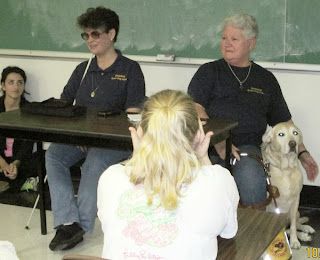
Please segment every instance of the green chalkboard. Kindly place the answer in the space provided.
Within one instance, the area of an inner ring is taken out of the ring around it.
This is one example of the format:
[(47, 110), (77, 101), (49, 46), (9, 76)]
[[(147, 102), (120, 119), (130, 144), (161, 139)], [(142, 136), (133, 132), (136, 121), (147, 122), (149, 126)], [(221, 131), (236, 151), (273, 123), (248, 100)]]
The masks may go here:
[(178, 0), (0, 0), (0, 49), (15, 49), (72, 52), (88, 52), (85, 42), (80, 37), (81, 30), (76, 27), (76, 18), (88, 8), (102, 5), (110, 8), (117, 12), (120, 18), (120, 31), (116, 45), (124, 54), (154, 56), (158, 54), (174, 54), (179, 57), (215, 59), (221, 57), (219, 47), (221, 31), (221, 23), (224, 18), (233, 14), (241, 12), (248, 13), (256, 17), (258, 21), (260, 32), (256, 47), (252, 54), (251, 58), (256, 61), (292, 62), (317, 64), (320, 50), (320, 31), (317, 27), (320, 23), (320, 17), (316, 12), (320, 12), (320, 0)]
[(320, 0), (288, 0), (288, 7), (287, 11), (288, 13), (286, 29), (286, 62), (297, 63), (301, 63), (320, 64), (320, 17), (319, 13), (320, 11)]

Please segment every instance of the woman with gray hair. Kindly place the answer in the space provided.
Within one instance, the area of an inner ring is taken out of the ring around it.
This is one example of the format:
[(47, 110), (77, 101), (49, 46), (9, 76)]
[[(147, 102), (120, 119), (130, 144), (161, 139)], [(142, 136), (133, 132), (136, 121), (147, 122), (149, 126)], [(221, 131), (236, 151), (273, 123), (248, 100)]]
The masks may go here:
[[(247, 14), (237, 14), (224, 20), (222, 26), (221, 51), (223, 58), (201, 66), (192, 79), (189, 85), (188, 92), (193, 98), (196, 103), (198, 115), (202, 118), (221, 118), (234, 120), (239, 123), (238, 127), (232, 131), (232, 152), (234, 159), (233, 174), (239, 190), (241, 203), (246, 206), (252, 205), (256, 208), (263, 207), (266, 199), (266, 178), (264, 170), (259, 161), (253, 158), (261, 158), (260, 146), (262, 141), (262, 137), (267, 125), (273, 126), (281, 122), (291, 121), (291, 115), (279, 85), (273, 74), (250, 60), (250, 54), (255, 46), (258, 34), (258, 26), (255, 18)], [(318, 166), (302, 143), (298, 149), (299, 158), (306, 171), (309, 180), (314, 181), (318, 173)], [(220, 163), (225, 157), (225, 142), (216, 145), (211, 154), (212, 163)], [(240, 153), (251, 155), (240, 159)]]

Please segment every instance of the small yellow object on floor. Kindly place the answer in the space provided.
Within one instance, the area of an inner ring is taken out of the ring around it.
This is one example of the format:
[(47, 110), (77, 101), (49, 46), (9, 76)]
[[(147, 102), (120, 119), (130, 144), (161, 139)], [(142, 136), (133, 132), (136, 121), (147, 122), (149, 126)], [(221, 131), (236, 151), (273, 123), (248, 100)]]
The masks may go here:
[(275, 260), (286, 260), (291, 259), (292, 253), (287, 236), (284, 228), (277, 236), (269, 246), (265, 252), (262, 257), (262, 259)]

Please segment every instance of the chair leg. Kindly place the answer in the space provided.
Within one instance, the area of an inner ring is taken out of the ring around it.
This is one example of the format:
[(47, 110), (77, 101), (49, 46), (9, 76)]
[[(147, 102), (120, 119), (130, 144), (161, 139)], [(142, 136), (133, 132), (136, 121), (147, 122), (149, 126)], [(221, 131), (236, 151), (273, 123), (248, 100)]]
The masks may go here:
[[(35, 202), (31, 213), (26, 226), (25, 229), (29, 229), (29, 225), (35, 209), (38, 203), (40, 198), (40, 194), (38, 194)], [(47, 174), (44, 179), (44, 184), (46, 183), (47, 179)]]

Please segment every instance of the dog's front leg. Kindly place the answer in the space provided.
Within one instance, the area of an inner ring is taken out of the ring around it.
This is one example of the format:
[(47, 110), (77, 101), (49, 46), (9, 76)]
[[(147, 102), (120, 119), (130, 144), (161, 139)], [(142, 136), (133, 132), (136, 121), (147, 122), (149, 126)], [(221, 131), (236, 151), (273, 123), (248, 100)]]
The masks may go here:
[(290, 245), (292, 249), (299, 249), (301, 246), (299, 241), (297, 237), (297, 222), (299, 215), (298, 216), (299, 196), (292, 204), (290, 211)]

